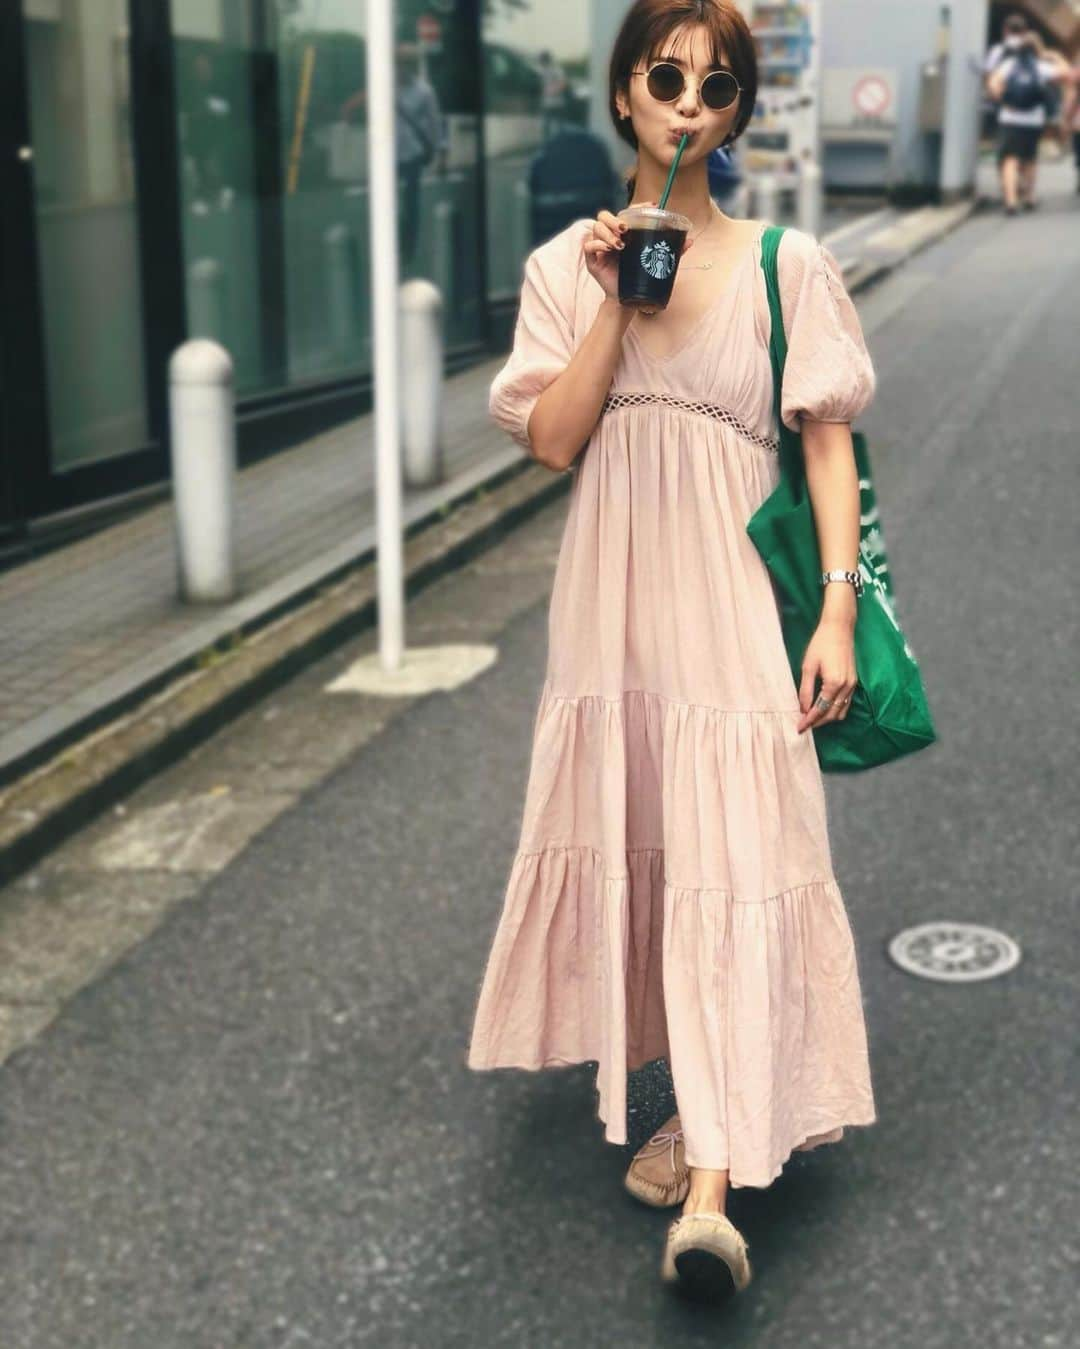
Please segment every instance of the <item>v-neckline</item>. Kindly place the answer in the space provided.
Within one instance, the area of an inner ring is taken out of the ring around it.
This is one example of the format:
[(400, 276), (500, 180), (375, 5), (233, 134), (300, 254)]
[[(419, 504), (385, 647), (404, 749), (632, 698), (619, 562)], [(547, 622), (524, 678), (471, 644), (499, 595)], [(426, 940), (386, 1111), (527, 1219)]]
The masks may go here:
[(632, 338), (639, 352), (647, 359), (656, 364), (665, 364), (674, 359), (688, 348), (706, 321), (729, 296), (749, 259), (757, 260), (763, 235), (768, 226), (768, 221), (761, 221), (744, 255), (735, 262), (725, 284), (719, 293), (706, 307), (697, 320), (693, 322), (683, 341), (673, 350), (663, 355), (655, 355), (649, 351), (636, 333), (636, 320), (628, 326), (627, 332)]

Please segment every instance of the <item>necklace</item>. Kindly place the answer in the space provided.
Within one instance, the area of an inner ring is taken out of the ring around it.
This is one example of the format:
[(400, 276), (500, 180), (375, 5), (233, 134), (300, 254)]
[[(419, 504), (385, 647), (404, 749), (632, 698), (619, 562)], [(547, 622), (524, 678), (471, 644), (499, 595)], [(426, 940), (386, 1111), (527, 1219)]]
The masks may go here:
[[(698, 233), (698, 234), (692, 237), (695, 241), (707, 232), (720, 216), (721, 212), (714, 205), (712, 218)], [(689, 263), (683, 264), (686, 269), (707, 270), (711, 270), (714, 264), (712, 260), (708, 260), (702, 263)]]

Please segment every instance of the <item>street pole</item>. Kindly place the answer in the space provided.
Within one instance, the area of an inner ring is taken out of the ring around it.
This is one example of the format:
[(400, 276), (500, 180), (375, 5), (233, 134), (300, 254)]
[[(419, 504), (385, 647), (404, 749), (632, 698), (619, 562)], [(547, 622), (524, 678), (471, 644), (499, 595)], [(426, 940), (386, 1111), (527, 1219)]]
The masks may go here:
[(376, 553), (380, 664), (385, 671), (397, 670), (401, 666), (404, 643), (402, 505), (398, 371), (398, 325), (397, 302), (399, 267), (396, 221), (397, 199), (394, 100), (394, 25), (392, 0), (368, 0), (366, 47), (369, 167), (370, 264), (374, 358), (374, 419), (376, 466)]

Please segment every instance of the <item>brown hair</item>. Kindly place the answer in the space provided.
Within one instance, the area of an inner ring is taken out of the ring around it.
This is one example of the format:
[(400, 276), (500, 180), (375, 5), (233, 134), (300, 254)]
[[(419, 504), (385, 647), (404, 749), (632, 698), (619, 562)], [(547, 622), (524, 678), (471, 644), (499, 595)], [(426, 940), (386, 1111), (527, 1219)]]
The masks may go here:
[[(710, 34), (712, 62), (732, 71), (742, 88), (738, 116), (723, 144), (730, 145), (743, 133), (752, 116), (757, 93), (758, 78), (756, 52), (751, 30), (733, 0), (636, 0), (626, 16), (615, 40), (609, 68), (609, 109), (617, 134), (634, 149), (639, 147), (630, 117), (620, 118), (615, 94), (628, 91), (631, 73), (641, 60), (649, 62), (659, 55), (671, 34), (685, 24), (702, 24)], [(628, 200), (633, 196), (636, 174), (632, 172), (628, 180)]]
[(1028, 32), (1028, 24), (1026, 18), (1022, 15), (1018, 13), (1012, 13), (1004, 20), (1003, 30), (1006, 35), (1016, 35)]

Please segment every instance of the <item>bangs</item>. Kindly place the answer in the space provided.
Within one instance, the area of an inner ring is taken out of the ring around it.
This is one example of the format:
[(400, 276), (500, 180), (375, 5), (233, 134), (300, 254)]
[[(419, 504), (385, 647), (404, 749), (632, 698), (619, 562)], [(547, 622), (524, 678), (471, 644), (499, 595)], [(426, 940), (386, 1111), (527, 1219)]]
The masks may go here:
[(730, 55), (726, 60), (720, 25), (707, 19), (696, 19), (676, 11), (659, 14), (651, 26), (652, 31), (645, 33), (646, 46), (643, 51), (643, 59), (646, 65), (673, 55), (684, 60), (689, 33), (679, 34), (681, 29), (705, 28), (708, 39), (710, 65), (715, 67), (730, 70)]

